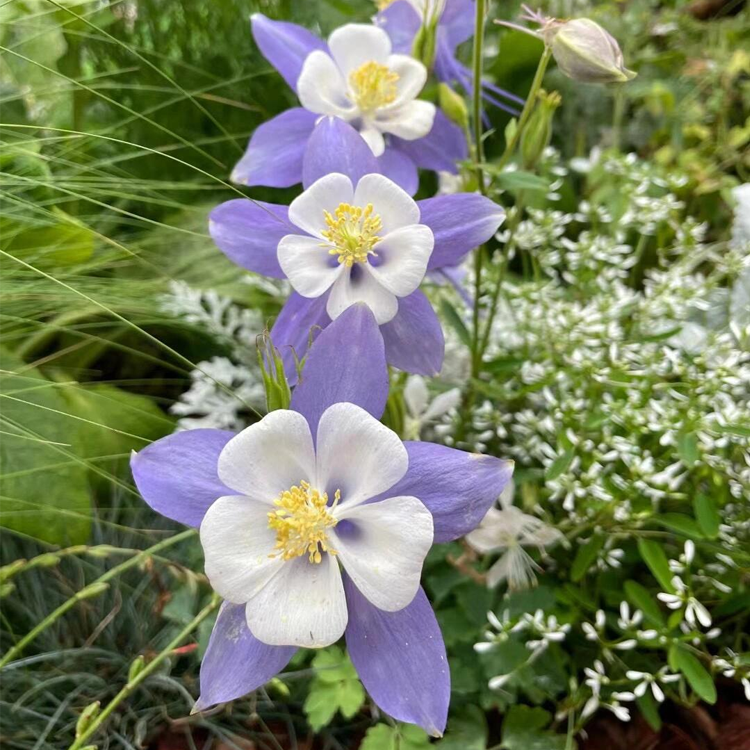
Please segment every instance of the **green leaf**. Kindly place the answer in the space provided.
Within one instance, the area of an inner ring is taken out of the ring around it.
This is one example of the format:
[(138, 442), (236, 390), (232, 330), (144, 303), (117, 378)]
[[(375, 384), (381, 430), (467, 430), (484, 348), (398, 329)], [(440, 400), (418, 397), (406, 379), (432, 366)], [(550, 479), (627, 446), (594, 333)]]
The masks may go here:
[(360, 750), (426, 750), (431, 747), (428, 735), (417, 726), (400, 724), (394, 727), (383, 724), (378, 724), (373, 727), (369, 728), (360, 746)]
[(724, 425), (712, 424), (710, 428), (712, 432), (717, 432), (723, 434), (728, 434), (741, 437), (750, 437), (750, 427), (739, 424), (728, 424)]
[(692, 539), (701, 539), (705, 536), (698, 524), (690, 517), (684, 514), (674, 513), (665, 513), (654, 517), (652, 521), (657, 524), (669, 529), (677, 533)]
[(644, 539), (638, 539), (638, 549), (641, 557), (647, 565), (665, 592), (674, 593), (672, 582), (673, 575), (670, 570), (668, 560), (662, 547), (656, 541)]
[(655, 625), (660, 627), (664, 627), (664, 618), (658, 604), (652, 597), (648, 590), (640, 584), (632, 580), (627, 580), (624, 585), (625, 594), (629, 602), (635, 607), (643, 612), (645, 618)]
[(113, 386), (99, 384), (80, 386), (70, 384), (58, 389), (68, 404), (68, 413), (89, 421), (81, 429), (81, 452), (87, 458), (113, 456), (120, 454), (129, 454), (131, 450), (141, 450), (150, 442), (173, 431), (174, 424), (151, 399)]
[(0, 525), (51, 544), (68, 545), (84, 543), (88, 538), (91, 521), (91, 503), (86, 467), (80, 458), (82, 425), (65, 416), (69, 408), (56, 386), (9, 352), (0, 348), (0, 408), (3, 419), (3, 435), (0, 441)]
[(636, 699), (637, 704), (643, 716), (652, 729), (657, 732), (661, 729), (662, 723), (659, 712), (659, 708), (650, 691), (647, 691), (644, 695)]
[(689, 468), (693, 466), (697, 462), (700, 457), (700, 452), (698, 446), (698, 440), (694, 433), (680, 434), (677, 439), (677, 452), (684, 464)]
[(442, 750), (486, 750), (488, 730), (487, 723), (484, 713), (476, 706), (469, 705), (459, 713), (449, 719), (445, 737), (434, 745)]
[(571, 567), (571, 580), (576, 582), (581, 580), (597, 557), (605, 542), (605, 537), (602, 535), (594, 535), (589, 541), (579, 547)]
[(570, 466), (575, 456), (575, 449), (571, 447), (566, 450), (555, 458), (555, 459), (545, 472), (545, 481), (551, 481), (562, 475)]
[(439, 305), (442, 316), (445, 320), (454, 330), (463, 344), (470, 348), (471, 344), (471, 336), (465, 324), (453, 305), (444, 297), (440, 299)]
[(708, 703), (715, 704), (717, 697), (716, 687), (710, 674), (693, 654), (683, 647), (677, 646), (674, 650), (673, 659), (675, 668), (682, 673), (693, 690), (698, 696)]
[(565, 750), (567, 737), (543, 730), (550, 722), (551, 716), (548, 712), (541, 708), (522, 705), (513, 705), (506, 715), (502, 727), (502, 740), (501, 747), (507, 750)]
[(339, 647), (332, 647), (317, 651), (312, 663), (316, 673), (303, 707), (311, 728), (316, 732), (329, 724), (338, 710), (347, 719), (351, 719), (359, 711), (365, 700), (365, 691), (348, 656)]
[(717, 537), (718, 535), (721, 518), (714, 499), (710, 496), (703, 493), (699, 493), (694, 497), (693, 506), (695, 516), (701, 529), (707, 537), (713, 539)]
[(533, 173), (520, 170), (514, 171), (505, 171), (494, 174), (494, 179), (495, 183), (499, 188), (513, 192), (516, 192), (521, 190), (528, 191), (546, 192), (549, 188), (549, 181)]

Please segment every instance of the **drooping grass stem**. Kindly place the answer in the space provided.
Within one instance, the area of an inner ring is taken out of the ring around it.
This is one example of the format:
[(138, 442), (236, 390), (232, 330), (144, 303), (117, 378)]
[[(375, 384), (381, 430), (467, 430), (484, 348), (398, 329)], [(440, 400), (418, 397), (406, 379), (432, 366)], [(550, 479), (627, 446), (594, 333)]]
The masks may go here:
[(191, 537), (196, 534), (196, 529), (189, 529), (178, 534), (163, 540), (111, 569), (68, 599), (40, 622), (13, 646), (6, 653), (0, 660), (0, 669), (12, 661), (23, 652), (25, 648), (79, 602), (98, 595), (106, 590), (109, 581), (128, 570), (138, 565), (148, 558), (164, 549)]
[(181, 643), (185, 638), (198, 628), (201, 623), (220, 605), (221, 599), (215, 594), (209, 603), (186, 625), (174, 639), (151, 660), (139, 673), (129, 680), (126, 684), (102, 710), (86, 729), (82, 732), (70, 746), (68, 750), (80, 750), (89, 738), (94, 735), (120, 703), (124, 700), (148, 677), (157, 669), (160, 665)]

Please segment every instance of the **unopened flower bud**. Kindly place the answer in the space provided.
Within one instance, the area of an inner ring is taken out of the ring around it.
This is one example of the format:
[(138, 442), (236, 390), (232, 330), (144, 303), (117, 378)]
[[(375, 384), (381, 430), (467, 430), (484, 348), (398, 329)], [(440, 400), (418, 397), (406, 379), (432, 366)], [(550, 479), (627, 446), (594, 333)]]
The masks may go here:
[(438, 87), (438, 98), (440, 107), (447, 117), (453, 122), (463, 128), (468, 128), (468, 111), (464, 98), (448, 85), (444, 83), (440, 83)]
[(100, 711), (100, 701), (95, 701), (84, 708), (78, 719), (76, 726), (76, 738), (79, 738), (84, 735), (98, 715)]
[(636, 73), (625, 68), (622, 53), (616, 40), (598, 24), (590, 19), (583, 18), (566, 21), (557, 21), (546, 24), (542, 31), (543, 36), (562, 72), (573, 80), (588, 83), (610, 83), (625, 82), (635, 77)]
[(521, 144), (521, 152), (523, 168), (529, 170), (535, 165), (549, 144), (552, 133), (552, 122), (555, 110), (561, 105), (561, 96), (556, 92), (548, 93), (541, 89), (536, 96), (538, 100), (526, 127), (522, 133)]

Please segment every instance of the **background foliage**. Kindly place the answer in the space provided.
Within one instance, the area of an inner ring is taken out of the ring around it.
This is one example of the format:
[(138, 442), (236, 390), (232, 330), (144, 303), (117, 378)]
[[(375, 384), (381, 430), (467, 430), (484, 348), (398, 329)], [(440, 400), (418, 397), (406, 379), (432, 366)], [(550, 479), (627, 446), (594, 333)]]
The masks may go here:
[[(169, 650), (119, 707), (98, 742), (100, 748), (308, 747), (418, 750), (431, 742), (418, 728), (389, 725), (372, 707), (342, 649), (299, 654), (283, 676), (252, 697), (206, 715), (188, 717), (213, 616), (198, 542), (159, 519), (139, 500), (126, 467), (130, 451), (208, 414), (238, 428), (265, 407), (254, 368), (254, 336), (276, 315), (286, 290), (244, 275), (213, 248), (205, 226), (209, 209), (240, 192), (226, 180), (254, 128), (295, 101), (254, 46), (246, 19), (256, 10), (326, 33), (347, 20), (368, 20), (374, 8), (367, 0), (217, 0), (213, 2), (13, 0), (0, 5), (0, 273), (2, 277), (0, 558), (2, 746), (38, 750), (69, 747), (84, 707), (109, 700), (187, 627), (190, 637)], [(399, 375), (389, 413), (393, 426), (517, 460), (515, 504), (560, 530), (566, 539), (535, 558), (543, 567), (536, 589), (486, 589), (484, 575), (497, 556), (482, 557), (461, 543), (435, 547), (424, 577), (449, 648), (454, 694), (443, 750), (569, 748), (584, 743), (582, 714), (598, 680), (603, 704), (619, 702), (611, 693), (635, 688), (625, 671), (680, 674), (660, 715), (649, 691), (638, 698), (638, 709), (654, 732), (685, 722), (700, 699), (728, 726), (745, 694), (739, 679), (747, 674), (749, 471), (747, 248), (730, 242), (734, 187), (748, 180), (750, 73), (748, 11), (735, 1), (699, 22), (683, 3), (634, 0), (626, 3), (550, 3), (547, 13), (596, 17), (619, 40), (637, 80), (618, 89), (576, 85), (551, 68), (544, 86), (562, 93), (551, 149), (528, 170), (499, 171), (509, 117), (494, 108), (485, 145), (492, 193), (510, 211), (497, 256), (481, 281), (484, 293), (503, 289), (480, 375), (468, 382), (465, 352), (470, 318), (452, 289), (432, 289), (450, 339), (446, 372), (430, 394), (462, 386), (462, 408), (415, 428)], [(498, 85), (525, 97), (542, 49), (537, 40), (491, 27), (485, 69)], [(719, 635), (685, 624), (686, 606), (672, 611), (657, 594), (676, 594), (675, 573), (708, 608)], [(283, 202), (295, 192), (253, 189), (253, 197)], [(518, 15), (515, 5), (495, 4), (490, 14), (509, 19)], [(611, 685), (585, 672), (603, 658)], [(432, 195), (437, 181), (425, 175), (421, 194)], [(685, 558), (687, 541), (697, 546), (693, 564)]]

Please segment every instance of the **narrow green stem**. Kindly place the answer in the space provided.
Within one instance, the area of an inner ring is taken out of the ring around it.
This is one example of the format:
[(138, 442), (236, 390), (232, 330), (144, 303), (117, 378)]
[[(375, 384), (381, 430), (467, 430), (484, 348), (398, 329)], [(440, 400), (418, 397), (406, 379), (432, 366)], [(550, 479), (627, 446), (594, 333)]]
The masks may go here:
[(63, 603), (6, 652), (0, 661), (0, 669), (12, 661), (31, 643), (43, 632), (52, 625), (79, 602), (96, 596), (106, 590), (108, 582), (127, 570), (136, 566), (159, 551), (182, 541), (196, 534), (196, 529), (190, 529), (161, 541), (132, 558), (116, 566), (82, 589)]
[(221, 602), (220, 598), (214, 594), (210, 603), (199, 612), (161, 652), (152, 660), (134, 677), (129, 681), (105, 707), (90, 724), (70, 746), (68, 750), (80, 750), (84, 744), (102, 725), (120, 703), (124, 700), (146, 679), (157, 669), (160, 665), (181, 643), (190, 634), (218, 607)]
[[(472, 63), (473, 75), (473, 117), (474, 145), (473, 154), (479, 191), (485, 195), (486, 187), (482, 166), (484, 159), (482, 134), (482, 77), (485, 17), (486, 13), (486, 0), (476, 0), (475, 28)], [(475, 282), (472, 327), (471, 366), (472, 377), (478, 377), (481, 362), (479, 357), (481, 297), (481, 284), (482, 270), (485, 252), (482, 246), (475, 250), (474, 259), (474, 270)]]
[(506, 165), (513, 155), (517, 147), (524, 129), (533, 110), (536, 103), (537, 95), (542, 83), (547, 66), (551, 57), (551, 51), (549, 47), (545, 46), (544, 51), (539, 61), (536, 73), (515, 131), (498, 164), (499, 171)]

